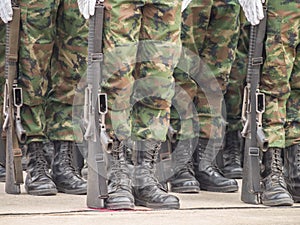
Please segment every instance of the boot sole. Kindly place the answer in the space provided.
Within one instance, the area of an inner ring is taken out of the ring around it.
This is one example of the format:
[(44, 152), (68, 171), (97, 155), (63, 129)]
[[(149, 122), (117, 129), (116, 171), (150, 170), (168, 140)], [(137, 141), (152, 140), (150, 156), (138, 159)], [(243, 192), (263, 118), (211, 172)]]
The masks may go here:
[(300, 196), (294, 196), (292, 195), (294, 202), (299, 203), (300, 201)]
[(58, 191), (57, 189), (52, 189), (38, 190), (34, 190), (28, 191), (26, 188), (27, 193), (31, 195), (40, 196), (46, 196), (55, 195), (59, 192)]
[(179, 209), (180, 207), (179, 203), (171, 203), (173, 204), (167, 203), (169, 204), (163, 203), (151, 203), (147, 202), (137, 199), (135, 199), (135, 204), (138, 206), (142, 206), (153, 209), (167, 210), (170, 209)]
[(215, 192), (220, 192), (227, 193), (234, 192), (238, 191), (238, 186), (232, 186), (222, 187), (208, 186), (204, 186), (200, 184), (200, 190)]
[(106, 203), (106, 208), (112, 210), (133, 210), (135, 207), (133, 203), (129, 203), (125, 202), (123, 203), (107, 204)]
[(58, 192), (68, 194), (79, 195), (83, 195), (87, 194), (87, 190), (85, 189), (68, 189), (57, 187)]
[(293, 200), (288, 198), (284, 199), (283, 199), (271, 201), (262, 201), (262, 204), (266, 206), (292, 206), (293, 204)]
[(6, 178), (5, 176), (1, 177), (0, 178), (0, 182), (5, 182)]
[(199, 193), (200, 189), (198, 186), (192, 186), (186, 187), (182, 186), (184, 187), (171, 187), (171, 192), (180, 193)]

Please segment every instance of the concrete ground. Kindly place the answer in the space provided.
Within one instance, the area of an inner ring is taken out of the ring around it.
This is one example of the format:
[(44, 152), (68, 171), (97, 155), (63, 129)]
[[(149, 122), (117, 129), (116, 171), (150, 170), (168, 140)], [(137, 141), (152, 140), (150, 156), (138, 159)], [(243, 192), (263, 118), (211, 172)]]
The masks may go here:
[[(235, 225), (245, 224), (250, 225), (256, 225), (260, 224), (267, 225), (300, 225), (300, 204), (295, 204), (291, 207), (267, 207), (260, 205), (245, 204), (240, 199), (240, 190), (235, 193), (218, 193), (201, 191), (199, 194), (175, 194), (180, 198), (181, 208), (178, 210), (164, 210), (156, 211), (141, 207), (137, 207), (135, 211), (123, 211), (97, 210), (86, 208), (86, 195), (78, 196), (59, 193), (55, 196), (31, 196), (26, 194), (23, 184), (21, 187), (23, 192), (19, 195), (10, 195), (5, 193), (4, 188), (5, 183), (0, 183), (0, 225), (8, 225), (12, 224), (27, 225), (65, 225), (69, 224), (74, 225), (97, 225), (101, 224), (118, 225), (140, 225), (161, 224), (170, 225), (222, 225), (226, 224)], [(239, 182), (241, 188), (241, 180)]]

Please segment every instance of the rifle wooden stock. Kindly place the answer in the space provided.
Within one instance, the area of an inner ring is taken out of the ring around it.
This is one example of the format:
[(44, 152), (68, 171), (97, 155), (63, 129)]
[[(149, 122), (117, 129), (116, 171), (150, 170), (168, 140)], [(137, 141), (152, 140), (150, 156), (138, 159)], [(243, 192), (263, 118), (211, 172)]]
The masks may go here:
[(15, 107), (15, 97), (14, 88), (16, 88), (18, 55), (19, 43), (20, 19), (20, 8), (17, 4), (13, 4), (13, 17), (12, 21), (8, 22), (6, 29), (6, 41), (5, 64), (5, 72), (6, 82), (4, 90), (4, 100), (3, 111), (4, 115), (3, 132), (3, 136), (5, 141), (6, 151), (6, 176), (5, 189), (6, 193), (11, 194), (19, 194), (21, 191), (20, 186), (23, 182), (23, 172), (21, 160), (22, 156), (22, 152), (19, 146), (19, 142), (16, 130), (20, 130), (21, 125), (19, 123), (15, 124), (14, 122), (16, 114)]

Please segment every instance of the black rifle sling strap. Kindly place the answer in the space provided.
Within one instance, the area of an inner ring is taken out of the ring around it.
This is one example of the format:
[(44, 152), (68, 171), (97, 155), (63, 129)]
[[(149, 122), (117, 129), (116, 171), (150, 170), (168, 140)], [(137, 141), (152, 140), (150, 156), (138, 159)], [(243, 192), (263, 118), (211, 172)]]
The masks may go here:
[[(267, 18), (266, 13), (264, 19), (260, 21), (259, 25), (251, 26), (250, 35), (249, 51), (253, 57), (249, 58), (249, 63), (251, 63), (251, 72), (248, 74), (251, 74), (250, 81), (251, 85), (250, 96), (251, 102), (255, 102), (255, 104), (251, 103), (251, 114), (252, 114), (250, 123), (251, 135), (251, 146), (249, 149), (249, 155), (251, 158), (251, 163), (250, 168), (254, 174), (252, 182), (251, 182), (253, 186), (248, 188), (254, 193), (258, 193), (261, 192), (260, 175), (260, 150), (257, 143), (257, 118), (256, 116), (258, 104), (257, 97), (256, 93), (259, 87), (261, 68), (263, 61), (263, 54), (264, 44), (266, 29), (266, 24)], [(251, 40), (255, 40), (254, 43), (251, 43)]]

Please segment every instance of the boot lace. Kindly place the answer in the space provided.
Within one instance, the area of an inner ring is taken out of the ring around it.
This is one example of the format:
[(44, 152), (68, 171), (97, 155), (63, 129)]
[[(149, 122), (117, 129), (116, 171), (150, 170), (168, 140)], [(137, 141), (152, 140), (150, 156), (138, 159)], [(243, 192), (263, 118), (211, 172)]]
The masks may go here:
[[(47, 163), (42, 147), (42, 144), (40, 143), (31, 143), (30, 146), (30, 151), (28, 155), (28, 162), (33, 164), (36, 163), (36, 166), (34, 166), (33, 174), (38, 175), (36, 176), (44, 175), (48, 172)], [(27, 166), (27, 168), (31, 168), (31, 166)]]
[[(155, 172), (156, 169), (155, 164), (157, 161), (159, 153), (159, 151), (161, 147), (161, 142), (160, 142), (148, 140), (144, 142), (144, 149), (138, 149), (138, 151), (143, 151), (144, 155), (144, 159), (143, 160), (148, 162), (146, 164), (141, 166), (141, 168), (137, 168), (135, 169), (139, 169), (138, 173), (141, 173), (143, 177), (147, 180), (147, 186), (156, 186), (160, 188), (161, 189), (163, 189), (162, 185), (161, 185), (156, 177)], [(149, 168), (144, 168), (148, 166), (149, 164)]]
[(111, 164), (111, 174), (110, 181), (112, 186), (117, 189), (129, 189), (131, 181), (130, 181), (128, 168), (124, 157), (124, 145), (123, 141), (119, 142), (120, 141), (114, 141), (113, 143), (113, 147), (111, 155), (112, 155)]
[(300, 173), (300, 143), (297, 148), (296, 155), (296, 159), (297, 173)]
[(283, 167), (281, 153), (280, 149), (274, 149), (274, 151), (271, 164), (272, 175), (272, 179), (271, 177), (273, 183), (285, 187), (285, 181), (283, 175)]
[[(64, 161), (65, 168), (66, 170), (71, 171), (75, 173), (75, 169), (73, 165), (73, 157), (72, 153), (73, 151), (72, 149), (73, 145), (69, 147), (70, 143), (63, 143), (61, 147), (60, 156), (62, 160), (63, 163)], [(70, 149), (72, 150), (69, 150)]]
[(232, 163), (237, 163), (235, 164), (241, 165), (240, 156), (240, 144), (239, 139), (237, 135), (237, 132), (229, 132), (226, 136), (226, 145), (224, 151), (224, 160), (225, 166)]
[(193, 175), (194, 175), (193, 165), (192, 158), (193, 153), (191, 149), (191, 146), (187, 146), (183, 144), (182, 145), (177, 147), (176, 150), (177, 152), (172, 154), (172, 157), (174, 157), (175, 167), (174, 169), (176, 174), (177, 173), (181, 174), (184, 173), (189, 173)]
[(47, 162), (44, 156), (42, 151), (37, 151), (36, 155), (37, 157), (37, 163), (36, 172), (39, 174), (45, 174), (45, 171), (49, 170), (47, 168)]

